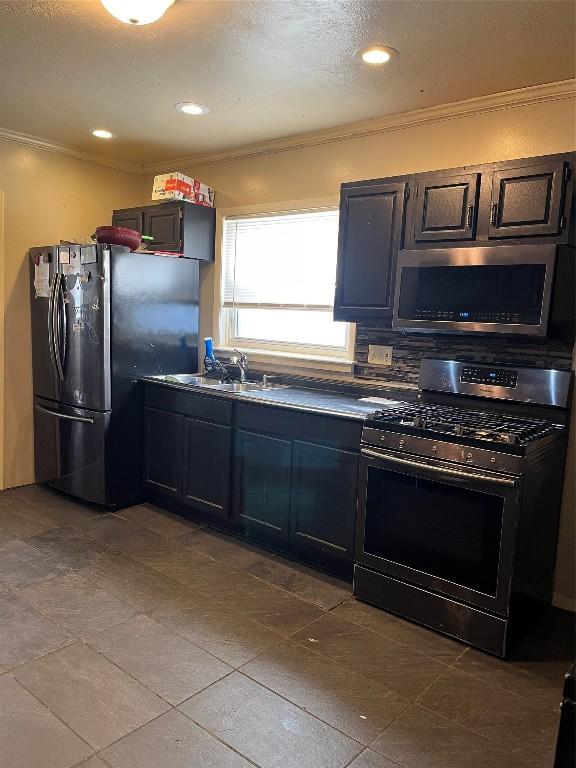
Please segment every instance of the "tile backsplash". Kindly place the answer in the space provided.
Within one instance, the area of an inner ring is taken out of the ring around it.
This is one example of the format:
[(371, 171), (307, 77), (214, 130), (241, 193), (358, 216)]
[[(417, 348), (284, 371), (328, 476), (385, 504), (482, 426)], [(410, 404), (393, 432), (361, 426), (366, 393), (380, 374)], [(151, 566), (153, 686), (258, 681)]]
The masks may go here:
[[(459, 336), (405, 333), (392, 330), (388, 322), (357, 324), (355, 355), (357, 361), (355, 377), (417, 384), (420, 361), (424, 357), (470, 361), (481, 363), (500, 363), (510, 365), (570, 370), (573, 351), (572, 345), (564, 341), (516, 337)], [(368, 363), (368, 344), (375, 344), (393, 347), (392, 365), (388, 366), (375, 366)]]

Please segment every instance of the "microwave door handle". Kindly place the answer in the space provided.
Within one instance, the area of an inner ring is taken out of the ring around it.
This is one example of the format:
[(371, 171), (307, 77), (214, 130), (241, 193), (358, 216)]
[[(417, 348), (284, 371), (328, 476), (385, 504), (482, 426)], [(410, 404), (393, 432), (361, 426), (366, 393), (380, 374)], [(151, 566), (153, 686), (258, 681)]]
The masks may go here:
[(489, 476), (479, 473), (475, 473), (458, 470), (439, 467), (412, 460), (386, 454), (376, 452), (364, 449), (362, 455), (386, 461), (403, 466), (420, 469), (431, 473), (450, 477), (461, 480), (468, 480), (493, 483), (513, 487), (516, 485), (516, 481), (510, 478)]

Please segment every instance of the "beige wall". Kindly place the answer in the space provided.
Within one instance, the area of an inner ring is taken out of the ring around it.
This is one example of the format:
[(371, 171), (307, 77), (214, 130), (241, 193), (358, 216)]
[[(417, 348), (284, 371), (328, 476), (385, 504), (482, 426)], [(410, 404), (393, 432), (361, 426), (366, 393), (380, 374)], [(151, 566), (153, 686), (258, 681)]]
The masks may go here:
[[(222, 207), (273, 203), (336, 195), (342, 182), (524, 157), (576, 150), (574, 100), (564, 100), (510, 108), (452, 119), (441, 122), (311, 147), (178, 169), (213, 186), (217, 192), (217, 206)], [(576, 589), (574, 582), (574, 540), (575, 522), (574, 475), (574, 428), (571, 443), (571, 462), (566, 480), (556, 569), (555, 600), (561, 606), (574, 608)], [(208, 335), (212, 332), (213, 277), (214, 266), (203, 270), (201, 285), (201, 334)]]
[(28, 247), (56, 243), (61, 239), (87, 238), (98, 225), (110, 222), (112, 208), (141, 204), (149, 199), (149, 191), (143, 177), (115, 170), (10, 142), (0, 141), (0, 189), (4, 194), (5, 247), (4, 252), (4, 284), (1, 297), (4, 307), (4, 374), (3, 378), (5, 427), (3, 433), (4, 460), (3, 465), (3, 488), (33, 482), (32, 399), (28, 264), (26, 255)]

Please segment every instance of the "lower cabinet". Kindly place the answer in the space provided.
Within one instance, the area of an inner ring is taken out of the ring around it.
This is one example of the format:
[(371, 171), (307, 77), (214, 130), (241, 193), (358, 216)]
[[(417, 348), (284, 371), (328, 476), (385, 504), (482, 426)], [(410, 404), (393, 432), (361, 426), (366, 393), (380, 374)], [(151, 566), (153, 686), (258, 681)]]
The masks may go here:
[(284, 540), (288, 538), (291, 487), (292, 441), (238, 430), (235, 435), (234, 513), (235, 520), (241, 523), (247, 535), (256, 538), (262, 536), (267, 539)]
[[(198, 510), (219, 522), (229, 518), (231, 463), (232, 430), (229, 425), (218, 424), (166, 410), (146, 407), (144, 412), (145, 432), (144, 461), (144, 485), (155, 498), (163, 499)], [(196, 404), (196, 410), (205, 410), (205, 403), (197, 399), (183, 402), (161, 402), (168, 407), (174, 406), (191, 411)]]
[(293, 448), (293, 464), (289, 539), (298, 544), (320, 550), (340, 558), (352, 560), (354, 548), (354, 535), (358, 465), (358, 455), (354, 453), (295, 440)]
[(353, 558), (358, 464), (358, 455), (352, 452), (309, 443), (239, 430), (235, 432), (235, 456), (233, 518), (251, 538), (264, 538), (295, 545), (298, 550), (313, 555), (315, 551), (320, 551), (332, 557), (351, 562)]
[(221, 526), (301, 556), (324, 567), (339, 571), (353, 563), (358, 463), (361, 424), (343, 419), (253, 405), (235, 405), (234, 415), (231, 401), (148, 384), (145, 409), (144, 484), (153, 500), (200, 513)]
[(156, 493), (173, 498), (180, 498), (182, 489), (182, 456), (184, 425), (184, 417), (179, 414), (149, 408), (145, 408), (145, 444), (144, 483), (146, 487)]
[(230, 427), (189, 418), (184, 419), (184, 439), (183, 500), (209, 514), (226, 519), (229, 513), (229, 494), (231, 463), (231, 439), (232, 431)]

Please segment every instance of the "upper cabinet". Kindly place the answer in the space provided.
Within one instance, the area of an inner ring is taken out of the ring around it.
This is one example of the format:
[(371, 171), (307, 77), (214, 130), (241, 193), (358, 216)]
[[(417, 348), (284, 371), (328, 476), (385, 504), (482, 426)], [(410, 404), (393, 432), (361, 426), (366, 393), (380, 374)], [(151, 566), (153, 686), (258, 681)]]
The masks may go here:
[(334, 310), (334, 320), (359, 321), (391, 318), (393, 310), (397, 254), (400, 249), (431, 249), (445, 247), (465, 247), (509, 244), (515, 242), (574, 244), (576, 229), (574, 218), (573, 189), (576, 153), (554, 155), (423, 173), (410, 176), (346, 183), (341, 186), (338, 256)]
[(182, 205), (165, 203), (147, 208), (143, 211), (143, 234), (154, 237), (150, 246), (160, 250), (179, 252), (183, 247), (183, 221), (184, 211)]
[(475, 236), (478, 197), (480, 178), (480, 173), (442, 175), (436, 174), (416, 175), (414, 183), (413, 224), (412, 236), (415, 243), (426, 242), (472, 240)]
[(489, 238), (527, 237), (557, 235), (561, 231), (564, 221), (563, 201), (569, 166), (565, 161), (548, 161), (534, 164), (529, 160), (527, 164), (494, 170), (491, 175), (491, 190), (489, 232)]
[(214, 261), (215, 209), (183, 202), (161, 203), (144, 207), (116, 210), (113, 213), (112, 225), (132, 228), (155, 239), (149, 244), (152, 249), (170, 252), (182, 252), (186, 257), (204, 261)]
[(112, 224), (115, 226), (127, 228), (135, 230), (143, 234), (143, 213), (142, 209), (124, 209), (126, 210), (114, 211), (113, 214), (113, 219)]
[(406, 178), (389, 180), (385, 182), (374, 181), (357, 184), (343, 185), (341, 190), (338, 258), (334, 312), (335, 320), (354, 320), (362, 318), (390, 317), (392, 313), (393, 295), (397, 253), (402, 244), (405, 203), (408, 186)]

